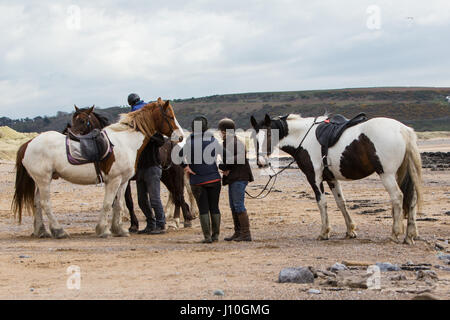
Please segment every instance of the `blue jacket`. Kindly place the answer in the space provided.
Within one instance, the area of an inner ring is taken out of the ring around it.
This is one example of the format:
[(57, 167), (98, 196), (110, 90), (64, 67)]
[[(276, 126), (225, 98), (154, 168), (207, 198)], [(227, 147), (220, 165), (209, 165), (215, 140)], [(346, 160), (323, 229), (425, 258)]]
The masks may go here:
[(144, 102), (143, 100), (139, 101), (138, 103), (131, 107), (131, 111), (135, 111), (140, 109), (147, 104), (148, 104), (148, 102)]
[[(189, 165), (192, 171), (196, 173), (195, 175), (190, 174), (190, 185), (197, 185), (204, 184), (209, 182), (218, 181), (222, 180), (221, 179), (216, 161), (218, 159), (212, 144), (216, 144), (219, 146), (218, 142), (209, 132), (204, 134), (191, 134), (188, 138), (186, 144), (183, 149), (185, 157), (184, 166)], [(199, 145), (197, 144), (201, 143), (201, 153), (202, 151), (201, 163), (194, 163), (196, 159), (194, 152), (196, 148), (195, 145)], [(209, 146), (211, 153), (207, 156), (213, 158), (214, 162), (210, 164), (206, 163), (203, 156), (204, 150)]]

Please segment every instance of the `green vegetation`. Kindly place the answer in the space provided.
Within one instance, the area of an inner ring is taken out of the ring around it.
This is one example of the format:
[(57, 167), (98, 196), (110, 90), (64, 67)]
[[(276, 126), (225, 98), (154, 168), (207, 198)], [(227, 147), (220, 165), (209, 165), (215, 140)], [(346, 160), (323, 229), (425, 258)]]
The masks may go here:
[[(172, 103), (179, 121), (183, 127), (188, 128), (194, 116), (201, 115), (208, 117), (211, 126), (215, 127), (220, 119), (224, 117), (232, 117), (240, 128), (246, 128), (250, 127), (249, 120), (251, 114), (260, 119), (267, 113), (273, 116), (296, 113), (306, 116), (315, 116), (322, 115), (326, 112), (334, 114), (340, 113), (347, 117), (351, 117), (360, 112), (365, 112), (368, 117), (389, 117), (401, 121), (419, 131), (450, 131), (450, 106), (445, 97), (450, 95), (450, 88), (360, 88), (354, 89), (277, 92), (269, 92), (217, 95), (207, 97), (183, 99), (174, 99)], [(59, 111), (55, 117), (37, 117), (33, 119), (12, 120), (8, 118), (0, 118), (0, 125), (6, 125), (18, 131), (25, 132), (40, 132), (50, 130), (61, 131), (70, 120), (71, 114)], [(95, 111), (107, 116), (110, 120), (115, 121), (119, 113), (129, 112), (129, 108), (123, 107), (102, 108)]]

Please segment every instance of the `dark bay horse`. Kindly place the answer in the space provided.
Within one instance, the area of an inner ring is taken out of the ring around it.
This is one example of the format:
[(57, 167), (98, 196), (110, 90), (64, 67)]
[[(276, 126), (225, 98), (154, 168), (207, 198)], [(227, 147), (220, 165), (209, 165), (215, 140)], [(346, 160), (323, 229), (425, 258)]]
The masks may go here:
[[(195, 211), (196, 207), (190, 186), (186, 179), (183, 168), (181, 166), (173, 164), (171, 158), (171, 153), (174, 143), (165, 137), (165, 144), (159, 149), (160, 153), (161, 165), (163, 169), (162, 173), (161, 180), (169, 192), (169, 198), (165, 208), (166, 213), (173, 203), (174, 206), (173, 215), (175, 222), (175, 227), (178, 227), (180, 215), (180, 208), (182, 212), (184, 220), (184, 227), (191, 227), (191, 221), (196, 218), (191, 213), (190, 207), (185, 200), (184, 195), (185, 185), (192, 205)], [(95, 112), (93, 106), (89, 108), (79, 108), (75, 105), (75, 111), (72, 118), (72, 123), (67, 125), (63, 132), (65, 135), (69, 129), (76, 134), (86, 134), (96, 128), (101, 129), (109, 125), (109, 120), (105, 117)], [(130, 215), (131, 225), (128, 232), (136, 233), (139, 228), (139, 223), (134, 210), (133, 200), (131, 190), (130, 182), (127, 185), (125, 193), (125, 201)], [(147, 157), (153, 157), (153, 154), (144, 153), (140, 156)], [(130, 181), (135, 179), (134, 176)]]

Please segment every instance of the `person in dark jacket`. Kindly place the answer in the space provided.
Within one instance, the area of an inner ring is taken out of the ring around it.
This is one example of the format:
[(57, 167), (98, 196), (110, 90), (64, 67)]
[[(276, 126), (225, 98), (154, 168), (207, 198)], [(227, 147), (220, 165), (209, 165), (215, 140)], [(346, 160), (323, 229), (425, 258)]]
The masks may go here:
[[(160, 196), (160, 181), (162, 173), (162, 169), (160, 165), (159, 149), (164, 143), (164, 138), (161, 134), (157, 133), (151, 137), (149, 142), (141, 153), (138, 161), (136, 177), (136, 182), (139, 206), (146, 217), (146, 228), (138, 232), (140, 234), (158, 234), (165, 233), (165, 215)], [(152, 208), (154, 212), (153, 216)]]
[(249, 182), (255, 181), (246, 154), (245, 144), (241, 142), (235, 134), (235, 124), (233, 120), (226, 118), (220, 121), (218, 126), (223, 138), (223, 163), (219, 165), (219, 169), (223, 171), (223, 185), (229, 185), (229, 202), (232, 214), (234, 225), (234, 234), (223, 239), (227, 241), (251, 241), (251, 237), (249, 219), (245, 205), (245, 190)]
[[(150, 140), (140, 155), (138, 161), (136, 177), (136, 182), (139, 206), (146, 217), (146, 228), (138, 232), (140, 234), (158, 234), (165, 233), (165, 215), (160, 196), (160, 182), (162, 171), (160, 163), (159, 149), (164, 143), (164, 137), (159, 133), (155, 133)], [(131, 111), (138, 110), (147, 104), (135, 92), (128, 95), (128, 103), (131, 107)]]
[(183, 149), (187, 155), (183, 158), (185, 159), (182, 165), (190, 176), (190, 184), (198, 206), (200, 215), (200, 221), (204, 237), (203, 243), (211, 243), (219, 240), (221, 215), (220, 214), (219, 203), (221, 188), (221, 177), (216, 162), (216, 155), (215, 150), (218, 143), (211, 133), (207, 131), (208, 127), (207, 120), (204, 116), (194, 118), (192, 125), (193, 133), (189, 136)]

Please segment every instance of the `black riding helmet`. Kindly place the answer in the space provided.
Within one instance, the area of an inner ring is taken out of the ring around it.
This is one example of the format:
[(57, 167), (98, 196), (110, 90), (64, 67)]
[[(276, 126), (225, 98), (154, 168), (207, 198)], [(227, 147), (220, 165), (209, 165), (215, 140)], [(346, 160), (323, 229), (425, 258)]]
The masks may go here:
[(140, 101), (140, 99), (139, 95), (135, 93), (132, 93), (128, 95), (128, 103), (130, 106), (134, 106), (136, 104)]
[(228, 118), (223, 118), (225, 119), (220, 120), (218, 124), (218, 128), (220, 131), (224, 131), (233, 129), (234, 131), (235, 127), (235, 124), (233, 120)]
[(206, 117), (204, 116), (198, 116), (194, 118), (191, 125), (192, 130), (194, 133), (194, 126), (195, 122), (200, 121), (202, 122), (202, 132), (206, 132), (208, 129), (208, 122)]

